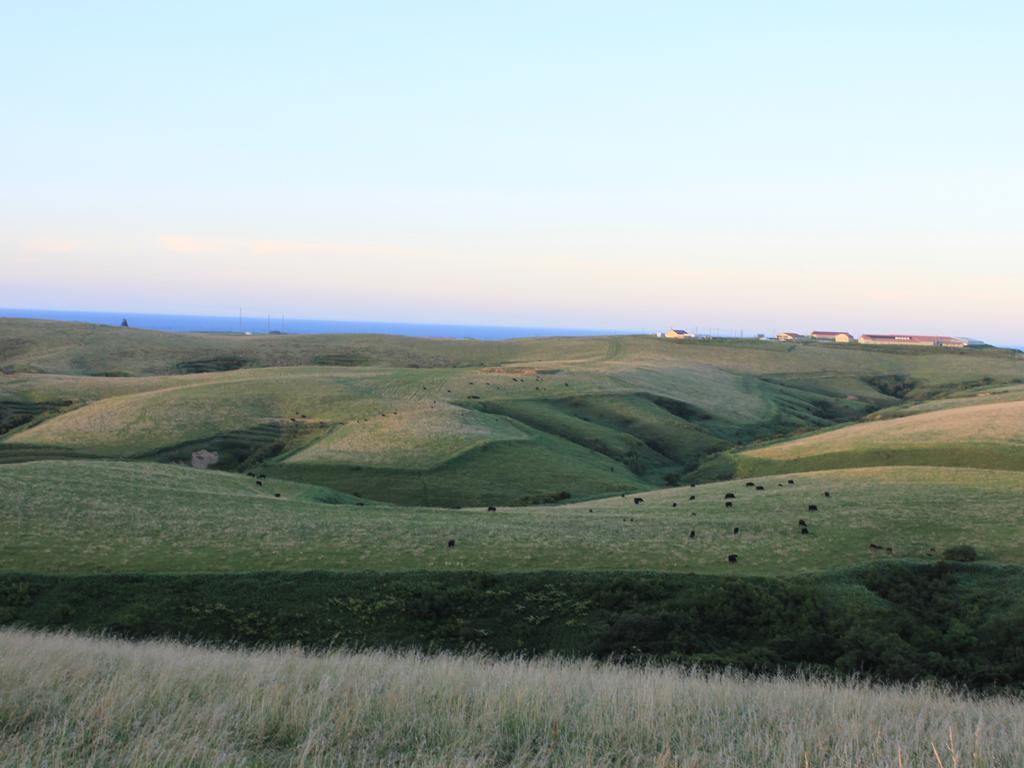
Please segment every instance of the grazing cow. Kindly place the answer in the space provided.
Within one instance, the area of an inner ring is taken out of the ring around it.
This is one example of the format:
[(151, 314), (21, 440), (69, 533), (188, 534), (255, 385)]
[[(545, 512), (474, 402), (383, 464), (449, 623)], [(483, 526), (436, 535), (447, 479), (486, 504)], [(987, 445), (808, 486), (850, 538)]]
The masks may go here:
[(888, 554), (893, 554), (893, 548), (891, 547), (886, 547), (885, 550)]
[(825, 491), (824, 494), (825, 497), (830, 498), (831, 496), (831, 495), (830, 491)]
[(265, 474), (261, 474), (257, 476), (259, 477), (257, 478), (262, 479), (266, 479), (266, 475)]
[(694, 510), (692, 513), (691, 511), (691, 516), (696, 516), (697, 513)]
[(689, 534), (689, 537), (690, 539), (694, 539), (696, 534), (695, 535), (695, 530), (691, 530)]
[(733, 532), (734, 535), (738, 535), (740, 530), (739, 527), (734, 527)]
[(696, 487), (696, 483), (691, 483), (690, 486), (691, 488), (695, 488)]
[(735, 554), (729, 554), (727, 558), (727, 559), (729, 563), (734, 564), (738, 561), (738, 556)]
[(881, 546), (873, 543), (869, 543), (869, 548), (873, 550), (881, 550), (882, 548)]
[(278, 492), (279, 493), (275, 493), (274, 496), (276, 498), (280, 498), (281, 496), (282, 495)]
[(255, 473), (251, 472), (246, 472), (247, 476), (255, 478)]
[(691, 495), (689, 498), (690, 501), (696, 500), (696, 496), (695, 495)]
[(641, 497), (635, 497), (634, 496), (633, 501), (635, 505), (638, 505), (644, 502), (644, 499)]
[(753, 482), (746, 482), (745, 485), (747, 487), (754, 487), (755, 483)]
[(735, 494), (731, 492), (725, 494), (724, 498), (727, 499), (733, 499), (735, 498)]
[(809, 504), (808, 507), (808, 511), (812, 511), (814, 512), (818, 511), (818, 509), (817, 505), (813, 504)]
[(673, 507), (671, 508), (675, 508), (677, 507), (677, 503), (675, 502), (673, 502), (671, 506)]
[(489, 506), (487, 509), (488, 512), (494, 512), (496, 511), (496, 507), (492, 506)]
[(725, 504), (726, 508), (731, 508), (733, 505), (734, 504), (730, 501), (726, 501)]
[(263, 484), (262, 481), (258, 480), (256, 481), (256, 485), (262, 487)]
[(450, 549), (455, 547), (456, 545), (456, 540), (453, 538), (448, 540), (447, 547)]
[(809, 534), (809, 529), (806, 527), (802, 527), (800, 531), (802, 535), (806, 535)]
[(796, 480), (790, 479), (786, 482), (790, 485), (795, 485), (795, 481)]
[(807, 525), (806, 521), (803, 519), (798, 520), (798, 525), (802, 527), (806, 527)]
[(357, 502), (356, 505), (361, 507), (365, 506), (365, 503), (363, 502)]

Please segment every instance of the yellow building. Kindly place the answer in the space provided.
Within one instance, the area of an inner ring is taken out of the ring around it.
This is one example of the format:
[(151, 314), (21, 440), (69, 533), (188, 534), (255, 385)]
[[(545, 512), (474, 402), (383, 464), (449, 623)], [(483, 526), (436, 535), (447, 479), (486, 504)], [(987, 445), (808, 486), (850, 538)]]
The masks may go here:
[(692, 338), (693, 334), (685, 330), (679, 329), (669, 329), (664, 334), (666, 338)]
[(819, 331), (813, 331), (811, 335), (814, 340), (827, 341), (839, 343), (851, 343), (855, 341), (855, 337), (851, 334), (847, 332)]

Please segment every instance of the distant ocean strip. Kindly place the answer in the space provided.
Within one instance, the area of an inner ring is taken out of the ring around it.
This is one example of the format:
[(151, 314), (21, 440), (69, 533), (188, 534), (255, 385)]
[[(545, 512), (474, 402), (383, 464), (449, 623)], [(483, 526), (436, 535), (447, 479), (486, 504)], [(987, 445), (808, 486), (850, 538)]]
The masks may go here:
[(503, 326), (396, 323), (365, 321), (344, 321), (273, 317), (244, 317), (128, 313), (0, 308), (0, 317), (59, 320), (117, 326), (126, 319), (130, 327), (151, 330), (175, 332), (205, 332), (265, 334), (271, 332), (296, 334), (335, 333), (362, 334), (386, 334), (442, 338), (467, 338), (483, 340), (494, 340), (529, 337), (616, 335), (635, 333), (639, 331)]

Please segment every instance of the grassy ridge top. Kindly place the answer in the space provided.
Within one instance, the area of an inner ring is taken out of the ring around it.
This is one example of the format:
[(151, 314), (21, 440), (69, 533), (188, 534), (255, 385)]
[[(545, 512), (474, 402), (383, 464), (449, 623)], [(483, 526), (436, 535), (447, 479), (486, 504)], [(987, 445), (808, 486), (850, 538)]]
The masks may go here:
[[(826, 571), (895, 557), (931, 560), (949, 546), (971, 543), (985, 560), (1024, 564), (1024, 531), (1008, 509), (1015, 509), (1024, 490), (1024, 473), (920, 468), (869, 469), (814, 473), (796, 477), (762, 478), (763, 492), (737, 481), (643, 493), (644, 504), (634, 504), (632, 494), (561, 506), (460, 510), (389, 506), (324, 495), (321, 488), (269, 479), (262, 488), (245, 476), (165, 465), (100, 461), (60, 461), (0, 465), (0, 569), (56, 573), (157, 572), (228, 572), (270, 570), (435, 570), (439, 571), (634, 570), (763, 575)], [(799, 519), (807, 521), (811, 534), (801, 535)], [(733, 508), (725, 507), (725, 493), (734, 493)], [(726, 563), (728, 553), (740, 556), (737, 564)]]
[(1014, 386), (989, 397), (973, 397), (931, 402), (895, 411), (896, 418), (885, 418), (847, 426), (818, 434), (747, 451), (740, 455), (738, 463), (743, 473), (755, 474), (767, 471), (797, 471), (810, 469), (867, 466), (881, 464), (925, 464), (933, 466), (965, 466), (998, 468), (1024, 471), (1024, 389)]
[(751, 340), (679, 341), (640, 336), (536, 338), (496, 341), (417, 338), (385, 335), (330, 334), (245, 336), (230, 334), (196, 334), (170, 333), (76, 323), (0, 318), (0, 367), (44, 373), (148, 375), (199, 372), (245, 367), (273, 367), (305, 365), (416, 367), (485, 367), (492, 366), (589, 367), (613, 365), (709, 365), (730, 371), (760, 375), (813, 374), (836, 375), (907, 374), (931, 384), (974, 380), (986, 375), (1001, 378), (1020, 376), (1024, 361), (1022, 353), (995, 349), (872, 348), (857, 345), (789, 344)]

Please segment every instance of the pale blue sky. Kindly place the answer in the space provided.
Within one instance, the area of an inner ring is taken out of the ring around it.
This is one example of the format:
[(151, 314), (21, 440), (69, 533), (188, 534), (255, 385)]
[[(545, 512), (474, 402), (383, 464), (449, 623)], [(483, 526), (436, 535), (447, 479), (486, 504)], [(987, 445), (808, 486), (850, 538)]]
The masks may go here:
[(143, 3), (3, 3), (0, 92), (0, 305), (225, 314), (237, 311), (346, 319), (649, 328), (688, 324), (764, 330), (834, 326), (861, 332), (898, 330), (967, 334), (1004, 342), (1022, 339), (1024, 274), (1024, 4), (1007, 2), (707, 3)]

